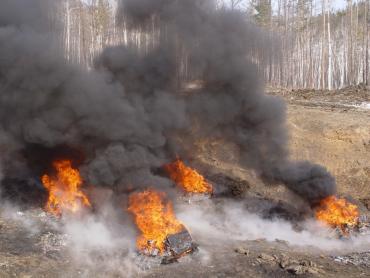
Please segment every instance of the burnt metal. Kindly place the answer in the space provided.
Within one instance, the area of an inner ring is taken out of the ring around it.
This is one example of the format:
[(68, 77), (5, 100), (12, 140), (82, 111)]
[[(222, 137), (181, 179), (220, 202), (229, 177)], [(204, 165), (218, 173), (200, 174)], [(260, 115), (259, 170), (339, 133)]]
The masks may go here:
[(167, 236), (165, 243), (166, 249), (169, 253), (169, 255), (164, 257), (162, 260), (162, 264), (167, 264), (177, 262), (177, 259), (185, 255), (185, 254), (189, 254), (192, 253), (197, 250), (197, 246), (193, 243), (193, 240), (189, 232), (185, 229), (179, 233)]
[(191, 250), (192, 250), (192, 240), (191, 236), (187, 230), (183, 230), (183, 231), (177, 234), (171, 235), (168, 236), (165, 243), (166, 246), (171, 252), (174, 256), (180, 256), (185, 253), (186, 253)]

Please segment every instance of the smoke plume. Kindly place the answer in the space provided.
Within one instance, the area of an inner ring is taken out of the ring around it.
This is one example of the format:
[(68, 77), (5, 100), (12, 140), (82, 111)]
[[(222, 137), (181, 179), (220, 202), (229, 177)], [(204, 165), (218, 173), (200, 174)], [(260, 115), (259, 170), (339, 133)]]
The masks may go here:
[[(71, 149), (76, 151), (80, 168), (89, 184), (118, 188), (122, 191), (128, 191), (135, 187), (160, 186), (164, 188), (171, 183), (166, 179), (155, 175), (152, 170), (172, 161), (176, 156), (191, 158), (191, 146), (201, 138), (226, 140), (237, 144), (240, 152), (240, 164), (255, 170), (270, 183), (282, 182), (290, 189), (311, 203), (315, 202), (335, 192), (335, 180), (323, 167), (307, 162), (294, 162), (289, 160), (285, 119), (285, 104), (278, 98), (265, 95), (263, 85), (254, 61), (256, 56), (268, 52), (269, 38), (253, 25), (240, 12), (216, 9), (214, 1), (138, 0), (123, 0), (119, 3), (117, 16), (126, 29), (147, 32), (155, 28), (155, 43), (144, 52), (133, 45), (106, 48), (96, 60), (94, 69), (88, 71), (66, 61), (60, 49), (50, 16), (57, 2), (50, 0), (2, 0), (0, 15), (0, 148), (4, 151), (2, 156), (4, 175), (28, 176), (38, 174), (41, 166), (30, 162), (30, 158), (40, 157), (47, 165), (54, 156), (75, 156)], [(202, 81), (203, 86), (194, 92), (183, 92), (179, 88), (183, 79)]]

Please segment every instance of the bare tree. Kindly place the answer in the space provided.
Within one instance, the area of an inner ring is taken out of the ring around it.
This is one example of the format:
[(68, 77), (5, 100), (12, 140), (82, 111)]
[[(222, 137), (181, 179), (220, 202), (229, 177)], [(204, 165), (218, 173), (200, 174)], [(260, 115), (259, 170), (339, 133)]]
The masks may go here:
[[(219, 0), (219, 9), (249, 10), (244, 16), (249, 16), (258, 25), (267, 31), (271, 39), (280, 41), (280, 55), (278, 60), (272, 53), (274, 49), (271, 44), (269, 55), (261, 59), (262, 55), (257, 54), (254, 60), (268, 83), (275, 86), (281, 86), (295, 88), (310, 88), (333, 89), (360, 83), (369, 84), (369, 14), (370, 0), (348, 1), (345, 10), (336, 11), (331, 9), (332, 0)], [(165, 37), (165, 31), (155, 28), (155, 18), (151, 29), (128, 31), (124, 22), (120, 24), (116, 24), (114, 11), (109, 0), (61, 0), (60, 11), (60, 16), (54, 16), (64, 21), (64, 32), (61, 40), (67, 60), (90, 67), (94, 59), (106, 46), (121, 44), (132, 45), (144, 53), (155, 47), (160, 39)], [(182, 78), (191, 78), (192, 74), (189, 70), (186, 54), (179, 45), (178, 58), (183, 66), (177, 74), (180, 82)]]
[(327, 87), (330, 91), (332, 88), (332, 74), (333, 76), (332, 69), (332, 53), (331, 38), (330, 19), (330, 0), (328, 0), (327, 17), (327, 29), (328, 35), (327, 33), (328, 45), (328, 50), (327, 48), (328, 54), (328, 63), (327, 82)]
[(243, 0), (230, 0), (230, 5), (231, 9), (236, 9), (240, 7), (240, 6), (245, 4), (245, 1)]

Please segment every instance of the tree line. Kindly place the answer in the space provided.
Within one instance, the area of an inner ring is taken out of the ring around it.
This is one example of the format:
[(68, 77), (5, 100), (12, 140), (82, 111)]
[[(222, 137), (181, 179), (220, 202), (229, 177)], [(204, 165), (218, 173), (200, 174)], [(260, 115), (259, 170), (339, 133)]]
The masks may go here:
[[(337, 10), (333, 9), (331, 0), (226, 0), (218, 2), (218, 9), (238, 9), (245, 13), (246, 17), (265, 30), (273, 43), (269, 44), (270, 51), (266, 51), (267, 55), (256, 55), (254, 60), (265, 79), (269, 85), (290, 88), (336, 89), (352, 85), (364, 84), (369, 85), (370, 81), (369, 64), (370, 16), (370, 0), (347, 0), (344, 8)], [(62, 20), (63, 31), (61, 40), (66, 58), (70, 61), (90, 68), (93, 64), (94, 59), (105, 47), (120, 44), (131, 45), (144, 52), (155, 46), (160, 36), (157, 30), (144, 30), (128, 31), (124, 22), (117, 22), (113, 2), (108, 0), (62, 0), (58, 12), (58, 18)], [(184, 66), (178, 78), (188, 79), (192, 78), (192, 73), (187, 72), (186, 57), (180, 54), (178, 59), (184, 59)]]

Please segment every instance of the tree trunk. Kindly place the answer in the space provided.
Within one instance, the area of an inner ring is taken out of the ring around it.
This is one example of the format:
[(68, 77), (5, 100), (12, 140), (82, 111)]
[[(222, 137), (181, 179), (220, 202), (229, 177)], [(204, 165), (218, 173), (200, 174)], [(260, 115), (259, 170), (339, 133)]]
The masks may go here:
[(328, 15), (327, 19), (328, 29), (328, 74), (327, 72), (328, 78), (328, 89), (331, 90), (332, 88), (332, 52), (331, 39), (330, 20), (330, 0), (328, 0)]

